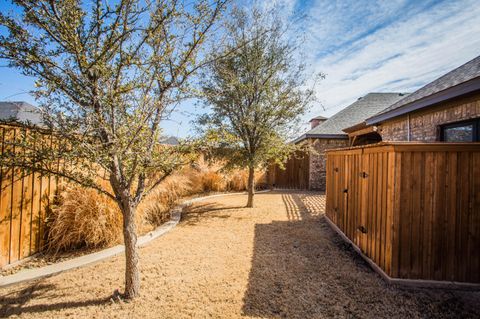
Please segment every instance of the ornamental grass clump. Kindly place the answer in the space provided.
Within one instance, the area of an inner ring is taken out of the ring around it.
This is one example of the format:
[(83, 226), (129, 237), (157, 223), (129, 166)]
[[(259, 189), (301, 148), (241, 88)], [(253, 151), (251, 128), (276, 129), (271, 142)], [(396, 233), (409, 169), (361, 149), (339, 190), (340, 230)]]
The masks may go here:
[(139, 214), (141, 217), (143, 222), (151, 226), (157, 227), (167, 221), (170, 217), (170, 212), (178, 203), (181, 198), (191, 194), (192, 184), (188, 177), (180, 174), (175, 174), (177, 175), (171, 176), (158, 186), (154, 192), (149, 195), (139, 207)]
[(60, 193), (57, 201), (59, 202), (52, 208), (51, 213), (48, 234), (47, 249), (56, 253), (60, 251), (64, 251), (86, 247), (91, 248), (108, 246), (119, 242), (122, 232), (122, 216), (116, 203), (109, 198), (95, 190), (77, 186), (67, 186), (65, 190)]

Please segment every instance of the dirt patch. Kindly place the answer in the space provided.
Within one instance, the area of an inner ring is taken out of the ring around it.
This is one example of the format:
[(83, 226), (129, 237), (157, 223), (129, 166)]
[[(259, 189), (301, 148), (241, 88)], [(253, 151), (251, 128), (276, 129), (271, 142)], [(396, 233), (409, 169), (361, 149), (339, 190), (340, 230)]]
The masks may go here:
[(349, 246), (329, 228), (323, 218), (324, 196), (316, 193), (276, 193), (257, 194), (255, 209), (245, 209), (246, 195), (220, 197), (194, 204), (184, 216), (181, 223), (171, 232), (159, 238), (141, 250), (142, 298), (130, 303), (123, 303), (116, 298), (114, 291), (123, 287), (124, 260), (121, 255), (95, 265), (83, 268), (38, 281), (0, 290), (0, 316), (18, 315), (22, 317), (52, 318), (56, 317), (163, 318), (224, 318), (247, 317), (282, 318), (329, 318), (333, 317), (368, 318), (378, 317), (407, 318), (473, 318), (479, 316), (480, 293), (438, 290), (403, 290), (387, 286)]

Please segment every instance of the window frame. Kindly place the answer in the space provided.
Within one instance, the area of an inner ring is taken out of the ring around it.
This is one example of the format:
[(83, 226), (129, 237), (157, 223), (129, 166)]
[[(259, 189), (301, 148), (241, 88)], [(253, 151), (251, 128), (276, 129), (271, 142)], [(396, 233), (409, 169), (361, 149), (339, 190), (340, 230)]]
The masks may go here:
[[(469, 143), (476, 142), (480, 142), (480, 118), (476, 118), (474, 119), (464, 120), (462, 121), (451, 123), (440, 125), (440, 141), (445, 142), (445, 130), (448, 129), (466, 126), (468, 125), (472, 125), (472, 129), (473, 141), (467, 142)], [(462, 143), (460, 142), (450, 142), (453, 143)]]

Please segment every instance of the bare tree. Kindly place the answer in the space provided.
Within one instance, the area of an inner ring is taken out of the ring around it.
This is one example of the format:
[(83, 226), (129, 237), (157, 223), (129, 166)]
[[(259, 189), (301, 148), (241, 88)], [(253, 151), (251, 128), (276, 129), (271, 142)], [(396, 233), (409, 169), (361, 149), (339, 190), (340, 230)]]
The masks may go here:
[[(287, 133), (291, 128), (297, 126), (299, 118), (307, 109), (314, 97), (313, 89), (306, 89), (307, 78), (305, 72), (305, 65), (297, 59), (297, 44), (289, 38), (288, 25), (275, 11), (269, 12), (255, 8), (250, 11), (235, 9), (227, 26), (227, 44), (219, 54), (224, 56), (210, 65), (202, 83), (205, 105), (211, 108), (211, 112), (203, 115), (201, 119), (207, 139), (214, 144), (215, 154), (227, 160), (228, 165), (248, 168), (248, 196), (247, 207), (253, 207), (255, 168), (265, 166), (271, 162), (282, 163), (296, 149), (296, 145), (286, 143)], [(224, 52), (234, 52), (229, 55)]]
[[(94, 188), (116, 201), (122, 213), (126, 261), (125, 284), (125, 299), (138, 297), (140, 289), (136, 226), (134, 220), (136, 209), (143, 198), (177, 167), (185, 162), (184, 149), (163, 147), (160, 143), (161, 122), (175, 104), (188, 94), (190, 77), (205, 63), (206, 55), (201, 53), (209, 38), (214, 36), (214, 28), (226, 5), (227, 0), (197, 1), (193, 3), (173, 0), (153, 0), (149, 1), (123, 0), (114, 3), (100, 0), (85, 2), (78, 0), (61, 1), (39, 0), (17, 0), (18, 14), (0, 13), (0, 26), (8, 31), (0, 37), (0, 58), (6, 59), (11, 67), (20, 69), (24, 74), (37, 78), (35, 95), (41, 103), (46, 124), (54, 133), (57, 141), (54, 148), (35, 148), (29, 138), (22, 139), (28, 156), (20, 161), (14, 156), (3, 156), (1, 165), (17, 165), (59, 175), (85, 186)], [(109, 183), (102, 183), (98, 172), (106, 175)], [(69, 165), (54, 166), (60, 159)]]

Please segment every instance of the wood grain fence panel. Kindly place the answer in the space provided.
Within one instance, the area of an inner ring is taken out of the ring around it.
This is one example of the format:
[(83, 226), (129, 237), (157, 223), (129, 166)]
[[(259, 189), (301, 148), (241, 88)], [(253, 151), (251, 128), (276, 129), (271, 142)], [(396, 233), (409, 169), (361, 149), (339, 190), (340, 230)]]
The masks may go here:
[(469, 225), (469, 243), (470, 269), (467, 271), (470, 275), (468, 279), (472, 282), (480, 282), (480, 261), (479, 246), (480, 248), (480, 177), (480, 152), (472, 153), (472, 169), (471, 192), (472, 196), (471, 201), (472, 206)]
[(433, 259), (433, 278), (436, 280), (442, 280), (442, 264), (444, 260), (444, 253), (446, 250), (446, 244), (445, 235), (446, 231), (445, 208), (445, 188), (446, 178), (445, 174), (446, 166), (446, 154), (443, 152), (435, 152), (435, 165), (436, 169), (434, 182), (435, 186), (434, 199), (434, 243), (435, 241)]
[(372, 199), (371, 213), (370, 214), (371, 218), (370, 225), (371, 223), (372, 232), (370, 236), (370, 247), (372, 259), (378, 263), (379, 263), (379, 259), (377, 247), (377, 234), (379, 230), (377, 223), (381, 216), (381, 212), (379, 208), (379, 197), (378, 193), (381, 192), (381, 188), (379, 184), (380, 174), (378, 167), (379, 165), (379, 156), (382, 153), (376, 153), (372, 154), (373, 160), (372, 167), (373, 177), (371, 182), (372, 194), (373, 198)]
[(410, 207), (409, 212), (411, 221), (409, 227), (404, 229), (410, 229), (410, 241), (406, 241), (410, 245), (405, 245), (409, 251), (410, 270), (407, 272), (406, 277), (416, 279), (420, 277), (421, 270), (420, 259), (418, 258), (422, 245), (420, 237), (420, 230), (422, 226), (422, 213), (420, 205), (422, 194), (422, 182), (423, 178), (422, 163), (422, 153), (418, 152), (411, 152), (410, 181), (410, 188), (409, 205)]
[[(2, 248), (5, 252), (5, 262), (10, 263), (12, 252), (11, 253), (12, 229), (12, 216), (14, 205), (14, 182), (15, 176), (13, 166), (8, 168), (4, 169), (2, 176), (2, 191), (3, 195), (2, 198), (3, 228), (1, 233), (3, 234)], [(3, 154), (5, 154), (14, 152), (12, 140), (15, 139), (15, 129), (10, 127), (5, 129)]]
[[(0, 167), (0, 266), (2, 266), (9, 263), (9, 247), (10, 227), (10, 223), (9, 219), (10, 213), (9, 209), (8, 209), (11, 198), (9, 177), (9, 169), (4, 167)], [(5, 140), (9, 138), (8, 130), (4, 127), (1, 127), (2, 137), (1, 154), (3, 155), (6, 150), (6, 145)]]
[(358, 247), (360, 244), (358, 227), (361, 225), (361, 210), (362, 192), (361, 187), (362, 181), (359, 177), (362, 168), (361, 155), (355, 155), (354, 173), (352, 175), (353, 182), (355, 185), (355, 192), (351, 194), (353, 205), (353, 209), (349, 212), (354, 215), (354, 222), (353, 229), (352, 240)]
[(425, 152), (424, 179), (424, 198), (423, 196), (424, 204), (423, 217), (424, 223), (423, 232), (422, 237), (423, 235), (422, 243), (423, 241), (422, 259), (423, 263), (422, 268), (422, 278), (431, 278), (432, 276), (432, 227), (434, 223), (433, 215), (434, 181), (435, 168), (434, 161), (434, 152)]
[[(457, 232), (453, 231), (452, 232), (450, 237), (453, 242), (448, 260), (449, 269), (447, 269), (447, 274), (450, 274), (450, 278), (458, 277), (462, 281), (466, 280), (467, 274), (467, 267), (469, 259), (468, 252), (468, 235), (470, 208), (470, 200), (471, 196), (469, 187), (470, 181), (471, 153), (461, 152), (459, 155), (458, 163), (459, 177), (456, 192), (458, 191), (458, 200), (452, 203), (453, 209), (457, 209)], [(456, 239), (457, 243), (455, 246), (455, 240)], [(454, 214), (452, 218), (456, 218)], [(455, 234), (457, 235), (455, 239)]]
[[(333, 165), (327, 165), (327, 215), (364, 254), (383, 269), (390, 276), (396, 278), (468, 282), (480, 282), (480, 177), (480, 144), (452, 144), (437, 143), (412, 146), (400, 143), (391, 143), (375, 146), (327, 151), (328, 161)], [(335, 176), (335, 169), (339, 165), (345, 168), (338, 171), (339, 176)]]
[(20, 235), (21, 243), (21, 257), (23, 258), (27, 257), (31, 255), (31, 234), (32, 212), (32, 200), (34, 179), (32, 174), (24, 175), (23, 182), (22, 211), (22, 218), (21, 237)]
[(384, 236), (384, 232), (385, 226), (384, 226), (386, 214), (385, 208), (386, 196), (386, 182), (387, 178), (385, 168), (387, 164), (387, 160), (386, 153), (382, 152), (379, 156), (378, 161), (378, 168), (377, 166), (378, 173), (377, 182), (378, 188), (376, 196), (376, 200), (377, 204), (376, 207), (378, 216), (375, 221), (376, 223), (375, 251), (377, 258), (378, 263), (381, 267), (385, 267), (385, 262), (384, 258), (385, 254), (384, 245), (384, 238), (382, 240), (382, 234)]
[[(457, 208), (457, 191), (462, 190), (457, 183), (462, 181), (464, 173), (468, 174), (468, 163), (466, 170), (460, 171), (459, 179), (457, 181), (457, 168), (458, 170), (457, 158), (458, 152), (450, 152), (446, 154), (447, 167), (446, 176), (446, 186), (445, 209), (445, 225), (446, 231), (445, 235), (446, 239), (445, 252), (445, 257), (442, 274), (443, 274), (442, 280), (453, 280), (455, 277), (455, 254), (457, 253), (456, 248), (456, 233), (461, 233), (461, 220), (457, 219), (456, 216), (461, 216), (461, 214), (456, 214)], [(459, 158), (458, 159), (461, 163), (463, 161)]]
[(399, 217), (400, 197), (399, 188), (397, 187), (398, 177), (401, 173), (401, 168), (402, 154), (390, 152), (388, 155), (388, 163), (387, 202), (387, 211), (385, 227), (385, 248), (386, 252), (385, 259), (385, 267), (384, 269), (389, 276), (394, 277), (398, 277), (399, 261), (398, 247), (399, 245), (399, 223), (398, 221)]
[[(44, 244), (45, 225), (47, 212), (46, 208), (51, 202), (52, 197), (58, 187), (60, 179), (52, 176), (42, 175), (38, 172), (24, 169), (20, 167), (0, 167), (0, 267), (10, 264), (40, 251)], [(0, 125), (1, 156), (14, 151), (15, 156), (23, 156), (25, 152), (18, 142), (28, 134), (41, 134), (35, 131), (16, 126)], [(33, 147), (39, 147), (43, 143), (44, 147), (52, 147), (53, 139), (52, 135), (41, 135), (41, 143), (37, 142)]]
[[(20, 246), (21, 224), (21, 215), (22, 211), (21, 207), (23, 191), (22, 190), (23, 177), (22, 170), (18, 167), (14, 167), (12, 170), (12, 177), (11, 184), (12, 182), (11, 192), (12, 190), (11, 198), (10, 229), (10, 255), (9, 262), (12, 263), (20, 259)], [(13, 136), (14, 144), (12, 147), (13, 153), (22, 153), (22, 150), (14, 146), (18, 144), (20, 136), (19, 128), (15, 128), (13, 131)]]
[(284, 165), (284, 169), (281, 169), (279, 166), (273, 165), (269, 167), (270, 184), (277, 188), (282, 189), (308, 189), (309, 187), (310, 168), (309, 167), (309, 155), (303, 152), (297, 152), (290, 157)]

